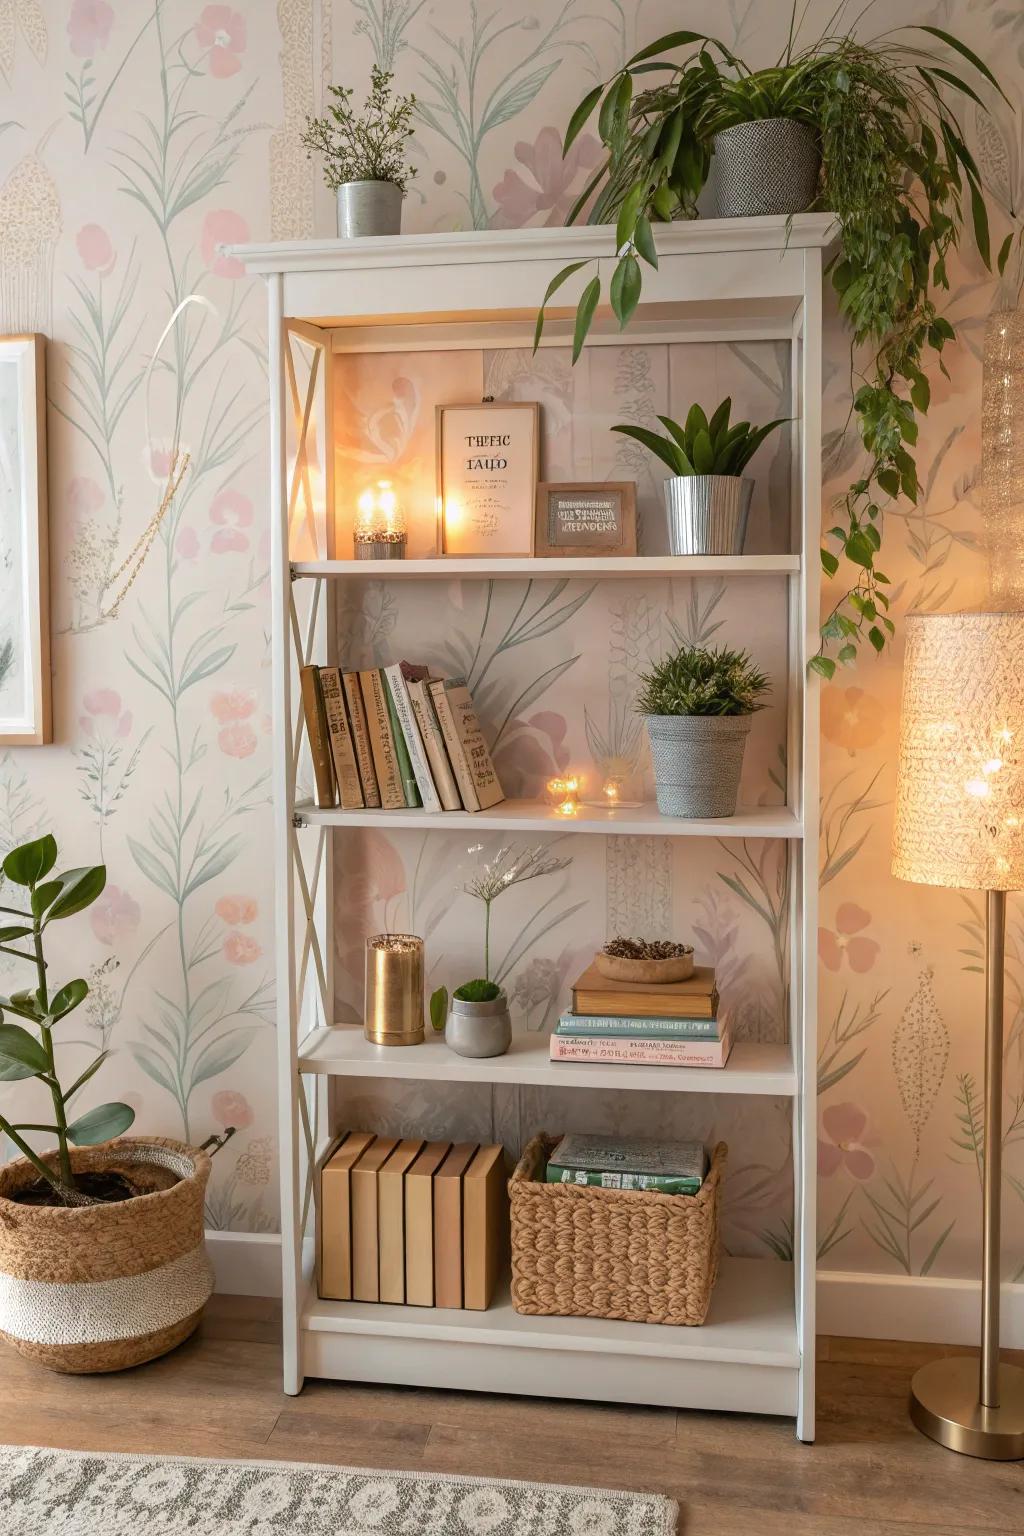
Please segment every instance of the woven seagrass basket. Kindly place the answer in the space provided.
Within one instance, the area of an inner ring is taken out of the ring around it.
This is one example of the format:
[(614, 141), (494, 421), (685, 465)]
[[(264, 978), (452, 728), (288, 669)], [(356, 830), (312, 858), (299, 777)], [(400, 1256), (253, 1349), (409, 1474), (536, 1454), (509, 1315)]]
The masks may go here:
[(0, 1168), (0, 1335), (23, 1355), (65, 1374), (108, 1372), (139, 1364), (167, 1352), (193, 1333), (212, 1288), (212, 1267), (205, 1250), (203, 1214), (205, 1190), (212, 1166), (208, 1154), (167, 1138), (127, 1138), (70, 1152), (73, 1170), (119, 1172), (141, 1193), (122, 1202), (74, 1207), (32, 1206), (9, 1198), (15, 1191), (37, 1182), (37, 1170), (24, 1158)]
[(718, 1272), (720, 1188), (728, 1147), (720, 1142), (712, 1153), (708, 1174), (697, 1196), (685, 1196), (541, 1182), (546, 1162), (558, 1139), (541, 1133), (529, 1142), (510, 1180), (512, 1271), (512, 1302), (518, 1312), (531, 1315), (583, 1316), (641, 1322), (694, 1326), (705, 1322)]

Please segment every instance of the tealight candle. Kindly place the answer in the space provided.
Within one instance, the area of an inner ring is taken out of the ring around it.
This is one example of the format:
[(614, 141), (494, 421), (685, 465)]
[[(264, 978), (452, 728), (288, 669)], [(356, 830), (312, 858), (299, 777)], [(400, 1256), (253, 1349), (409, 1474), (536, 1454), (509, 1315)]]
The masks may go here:
[(359, 559), (388, 559), (403, 558), (406, 550), (407, 536), (404, 514), (390, 480), (381, 480), (363, 491), (358, 499), (353, 536), (355, 557)]

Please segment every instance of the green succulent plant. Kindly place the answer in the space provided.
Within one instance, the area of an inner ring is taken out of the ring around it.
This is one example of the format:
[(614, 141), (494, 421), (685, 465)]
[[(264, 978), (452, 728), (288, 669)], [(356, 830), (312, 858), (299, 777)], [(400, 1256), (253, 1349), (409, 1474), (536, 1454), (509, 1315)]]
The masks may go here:
[(771, 690), (769, 678), (755, 667), (748, 652), (725, 647), (711, 648), (684, 646), (639, 677), (640, 688), (635, 705), (637, 713), (644, 715), (679, 716), (735, 716), (751, 714), (764, 707), (762, 699)]
[(473, 1002), (486, 1002), (496, 1000), (501, 994), (501, 987), (495, 982), (483, 979), (475, 979), (464, 983), (455, 989), (453, 996), (460, 1001)]
[(732, 402), (727, 396), (708, 419), (702, 407), (696, 403), (691, 406), (683, 425), (664, 415), (657, 418), (667, 430), (667, 436), (633, 424), (615, 425), (611, 430), (630, 437), (643, 445), (663, 461), (676, 476), (713, 475), (739, 477), (762, 442), (788, 418), (780, 418), (756, 429), (747, 420), (730, 425)]

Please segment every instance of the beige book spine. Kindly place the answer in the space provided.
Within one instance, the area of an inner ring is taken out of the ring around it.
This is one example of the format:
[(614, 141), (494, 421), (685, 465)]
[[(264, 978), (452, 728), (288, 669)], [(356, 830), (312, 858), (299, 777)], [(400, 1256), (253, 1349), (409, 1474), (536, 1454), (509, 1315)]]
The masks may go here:
[(433, 1142), (428, 1144), (406, 1174), (405, 1199), (406, 1304), (434, 1306), (433, 1211), (434, 1175), (450, 1149), (450, 1142)]
[(365, 805), (369, 808), (380, 808), (381, 800), (374, 765), (367, 724), (367, 719), (357, 672), (351, 671), (342, 673), (342, 684), (348, 708), (350, 725)]
[(327, 1299), (352, 1300), (351, 1247), (351, 1170), (353, 1165), (374, 1140), (372, 1133), (351, 1132), (328, 1160), (321, 1172), (319, 1226), (320, 1268), (320, 1294)]
[(408, 689), (413, 712), (416, 718), (431, 772), (442, 807), (446, 811), (453, 811), (462, 809), (462, 802), (436, 713), (435, 707), (426, 680), (408, 680)]
[(503, 1148), (499, 1144), (480, 1147), (466, 1172), (463, 1183), (463, 1252), (464, 1308), (472, 1310), (485, 1310), (490, 1306), (506, 1254), (508, 1226), (508, 1200)]
[(405, 809), (406, 800), (399, 769), (381, 675), (376, 668), (358, 673), (366, 713), (369, 738), (383, 809)]
[(472, 773), (456, 728), (454, 717), (443, 682), (437, 681), (429, 684), (429, 691), (434, 704), (443, 738), (464, 806), (467, 811), (476, 812), (481, 809)]
[(438, 1171), (434, 1181), (433, 1232), (435, 1306), (439, 1308), (461, 1308), (463, 1304), (463, 1176), (477, 1149), (477, 1144), (464, 1143), (455, 1145)]
[(505, 797), (482, 732), (470, 692), (464, 681), (456, 679), (446, 686), (446, 695), (452, 711), (455, 727), (467, 761), (481, 809), (486, 809), (502, 801)]
[(336, 667), (320, 667), (320, 680), (333, 763), (339, 791), (340, 802), (343, 809), (363, 809), (364, 800), (341, 682), (340, 670)]
[(352, 1172), (352, 1291), (354, 1300), (379, 1302), (378, 1176), (380, 1170), (397, 1146), (397, 1140), (378, 1137), (354, 1166)]
[(379, 1290), (381, 1303), (405, 1303), (405, 1210), (404, 1189), (406, 1172), (422, 1150), (424, 1144), (420, 1139), (402, 1140), (378, 1175)]
[(319, 669), (315, 664), (301, 667), (300, 684), (304, 714), (314, 776), (314, 804), (321, 809), (335, 806), (335, 782), (330, 750), (326, 716), (320, 684)]

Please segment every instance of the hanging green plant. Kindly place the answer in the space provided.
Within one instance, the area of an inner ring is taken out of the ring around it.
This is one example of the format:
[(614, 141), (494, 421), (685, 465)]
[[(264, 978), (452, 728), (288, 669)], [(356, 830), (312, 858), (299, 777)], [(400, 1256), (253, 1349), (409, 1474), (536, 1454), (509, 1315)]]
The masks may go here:
[[(914, 448), (931, 393), (924, 362), (934, 352), (944, 373), (943, 350), (955, 337), (954, 327), (937, 309), (934, 294), (948, 288), (947, 258), (960, 242), (968, 205), (978, 250), (987, 268), (991, 265), (988, 219), (980, 175), (948, 96), (951, 91), (985, 107), (974, 85), (948, 67), (948, 57), (890, 38), (863, 43), (831, 26), (807, 47), (798, 47), (795, 2), (786, 49), (775, 66), (753, 72), (719, 40), (688, 29), (666, 35), (637, 52), (611, 81), (593, 88), (574, 111), (565, 134), (564, 153), (598, 108), (598, 132), (607, 155), (569, 214), (570, 225), (587, 209), (590, 224), (615, 223), (615, 262), (607, 299), (624, 329), (641, 299), (643, 263), (657, 268), (656, 223), (696, 217), (696, 204), (709, 173), (716, 135), (741, 124), (784, 120), (811, 130), (822, 163), (814, 207), (834, 212), (839, 222), (839, 253), (829, 267), (841, 312), (852, 334), (853, 408), (868, 464), (838, 503), (840, 516), (824, 537), (820, 564), (828, 577), (847, 572), (847, 588), (822, 625), (820, 650), (810, 665), (826, 678), (854, 659), (863, 640), (880, 652), (893, 632), (885, 571), (879, 568), (881, 519), (887, 499), (919, 497)], [(1007, 100), (988, 66), (967, 46), (940, 28), (925, 26), (907, 30), (929, 34)], [(599, 273), (585, 285), (576, 312), (572, 360), (577, 361), (602, 293)], [(535, 348), (542, 334), (545, 306), (566, 280), (589, 263), (576, 261), (560, 271), (548, 286), (536, 323)], [(668, 73), (668, 81), (634, 95), (636, 81), (652, 72)], [(1012, 234), (997, 253), (1000, 274), (1011, 252)], [(687, 46), (695, 49), (678, 64), (663, 56)]]

